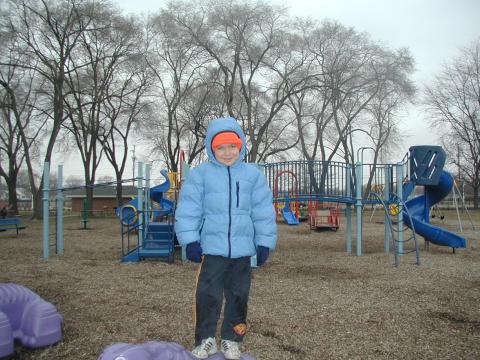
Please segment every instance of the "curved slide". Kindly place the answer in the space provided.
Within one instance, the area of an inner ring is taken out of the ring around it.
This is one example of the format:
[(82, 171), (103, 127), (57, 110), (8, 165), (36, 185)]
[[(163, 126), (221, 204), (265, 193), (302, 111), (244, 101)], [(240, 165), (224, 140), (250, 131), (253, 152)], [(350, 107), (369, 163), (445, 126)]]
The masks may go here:
[[(159, 204), (159, 207), (154, 207), (153, 209), (152, 218), (156, 219), (156, 218), (167, 215), (173, 212), (174, 203), (171, 201), (163, 197), (163, 193), (167, 192), (170, 188), (170, 182), (167, 170), (161, 170), (160, 173), (165, 177), (165, 182), (154, 187), (150, 188), (150, 199), (154, 202)], [(136, 197), (125, 204), (116, 211), (117, 216), (121, 218), (124, 225), (134, 225), (137, 221), (137, 215), (138, 201)]]
[[(453, 177), (447, 171), (442, 171), (439, 181), (437, 185), (426, 185), (424, 195), (421, 195), (407, 201), (405, 204), (412, 218), (413, 225), (415, 232), (434, 244), (456, 248), (466, 248), (466, 239), (445, 229), (429, 224), (430, 212), (430, 208), (434, 205), (439, 202), (449, 194), (453, 186)], [(411, 228), (411, 226), (408, 215), (404, 213), (403, 217), (405, 224)]]
[(153, 208), (153, 217), (155, 218), (166, 215), (172, 213), (174, 204), (173, 202), (163, 197), (163, 193), (167, 192), (170, 188), (170, 181), (166, 170), (160, 170), (161, 174), (165, 177), (166, 181), (159, 185), (155, 186), (150, 189), (150, 199), (154, 202), (158, 203), (160, 206), (160, 208)]

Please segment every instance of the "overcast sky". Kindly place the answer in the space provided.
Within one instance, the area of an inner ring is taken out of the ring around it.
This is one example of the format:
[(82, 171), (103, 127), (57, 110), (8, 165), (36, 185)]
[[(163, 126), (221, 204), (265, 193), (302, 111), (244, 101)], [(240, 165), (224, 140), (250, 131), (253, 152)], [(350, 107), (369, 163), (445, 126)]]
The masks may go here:
[[(417, 73), (415, 78), (426, 82), (443, 62), (447, 61), (458, 52), (458, 47), (468, 46), (471, 42), (480, 36), (480, 0), (326, 0), (273, 0), (269, 2), (288, 7), (292, 16), (308, 17), (321, 20), (327, 18), (337, 20), (344, 25), (353, 27), (358, 31), (368, 33), (372, 39), (380, 41), (392, 48), (408, 47), (417, 61)], [(159, 10), (166, 2), (162, 0), (111, 0), (127, 12), (142, 13)]]
[[(372, 40), (381, 42), (392, 49), (403, 47), (409, 48), (416, 62), (417, 71), (413, 77), (420, 89), (423, 84), (428, 84), (444, 63), (451, 61), (459, 53), (458, 48), (468, 46), (480, 36), (480, 0), (332, 0), (275, 0), (270, 2), (289, 7), (291, 16), (308, 17), (321, 20), (327, 18), (336, 20), (346, 26), (353, 27), (356, 31), (368, 33)], [(438, 141), (435, 136), (429, 135), (426, 139), (426, 134), (434, 134), (428, 127), (424, 115), (413, 106), (405, 110), (405, 121), (402, 127), (404, 139), (398, 158), (400, 161), (411, 145), (434, 143)], [(145, 13), (156, 11), (166, 3), (162, 0), (111, 0), (126, 12)]]

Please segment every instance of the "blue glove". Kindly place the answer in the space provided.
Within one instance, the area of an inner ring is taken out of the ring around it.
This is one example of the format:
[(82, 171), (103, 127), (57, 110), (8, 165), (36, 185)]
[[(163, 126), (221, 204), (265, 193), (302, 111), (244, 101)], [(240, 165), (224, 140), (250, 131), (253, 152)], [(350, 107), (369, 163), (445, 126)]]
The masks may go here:
[(186, 253), (187, 259), (193, 262), (200, 263), (202, 259), (202, 249), (200, 244), (197, 240), (197, 242), (193, 242), (188, 244), (186, 248)]
[(257, 248), (257, 266), (262, 266), (267, 260), (269, 256), (269, 249), (270, 248), (259, 245)]

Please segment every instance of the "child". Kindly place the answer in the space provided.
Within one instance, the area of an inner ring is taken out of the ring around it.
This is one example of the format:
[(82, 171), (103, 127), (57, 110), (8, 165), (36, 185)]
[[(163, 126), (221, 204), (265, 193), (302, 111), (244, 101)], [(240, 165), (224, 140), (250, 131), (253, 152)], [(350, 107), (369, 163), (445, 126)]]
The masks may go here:
[(192, 170), (182, 189), (176, 213), (175, 229), (179, 243), (186, 246), (186, 253), (189, 260), (201, 263), (196, 287), (195, 328), (195, 347), (192, 352), (196, 358), (204, 359), (218, 351), (215, 336), (224, 296), (225, 298), (224, 318), (221, 330), (221, 349), (226, 359), (240, 359), (241, 353), (239, 348), (247, 329), (246, 322), (251, 276), (250, 257), (256, 254), (258, 267), (264, 264), (269, 255), (269, 250), (275, 247), (277, 234), (272, 195), (264, 176), (255, 166), (243, 162), (246, 150), (245, 136), (235, 119), (230, 117), (212, 120), (208, 127), (205, 146), (210, 162), (204, 163)]

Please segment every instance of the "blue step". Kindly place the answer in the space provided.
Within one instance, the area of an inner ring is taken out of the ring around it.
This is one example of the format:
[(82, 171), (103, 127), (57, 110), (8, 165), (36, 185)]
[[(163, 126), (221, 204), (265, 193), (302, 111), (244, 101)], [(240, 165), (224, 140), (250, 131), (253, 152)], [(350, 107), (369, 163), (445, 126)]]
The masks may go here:
[(174, 246), (174, 234), (173, 225), (165, 222), (150, 222), (146, 228), (144, 238), (141, 247), (131, 252), (123, 257), (122, 261), (127, 262), (131, 261), (135, 262), (140, 260), (142, 258), (168, 258), (170, 262), (173, 262)]
[(153, 222), (148, 224), (145, 236), (145, 240), (150, 241), (164, 241), (166, 240), (171, 241), (173, 238), (173, 225), (167, 223)]
[(148, 230), (160, 232), (169, 232), (173, 231), (173, 225), (168, 223), (162, 222), (152, 222), (148, 224)]
[(173, 241), (169, 240), (168, 242), (166, 241), (151, 241), (145, 240), (143, 244), (143, 248), (146, 249), (163, 249), (161, 248), (171, 249), (172, 252), (173, 250)]
[(137, 249), (136, 251), (135, 249), (134, 251), (132, 251), (122, 257), (122, 262), (137, 262), (140, 260)]
[(154, 248), (156, 249), (147, 249), (144, 248), (140, 249), (136, 249), (127, 254), (128, 255), (123, 256), (122, 261), (125, 262), (138, 262), (142, 258), (169, 258), (169, 261), (173, 262), (173, 252), (168, 248), (160, 249)]
[(170, 249), (147, 249), (143, 248), (138, 251), (139, 257), (167, 257), (172, 253), (168, 250)]
[(173, 261), (174, 243), (173, 237), (174, 235), (173, 225), (165, 222), (150, 222), (147, 227), (143, 243), (143, 247), (139, 250), (139, 257), (168, 257)]

